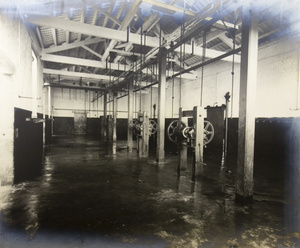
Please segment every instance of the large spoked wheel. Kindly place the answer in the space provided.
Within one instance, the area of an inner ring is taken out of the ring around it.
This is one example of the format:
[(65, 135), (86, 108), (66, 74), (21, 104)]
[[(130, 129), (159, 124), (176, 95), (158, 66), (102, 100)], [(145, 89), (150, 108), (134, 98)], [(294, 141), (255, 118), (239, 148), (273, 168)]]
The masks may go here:
[(150, 135), (152, 135), (156, 133), (157, 131), (157, 123), (153, 120), (149, 120), (149, 127)]
[(139, 134), (141, 127), (141, 126), (137, 119), (133, 119), (133, 120), (129, 122), (129, 126), (130, 130), (132, 130), (133, 135), (135, 135), (135, 136)]
[(133, 119), (133, 120), (129, 122), (129, 127), (130, 129), (134, 129), (138, 122), (137, 119)]
[(212, 124), (208, 121), (205, 120), (204, 123), (204, 145), (206, 145), (211, 142), (214, 136), (214, 128)]
[(168, 127), (167, 132), (167, 133), (169, 140), (175, 143), (177, 143), (177, 139), (179, 136), (179, 132), (180, 134), (181, 130), (185, 128), (185, 125), (182, 121), (180, 124), (179, 120), (176, 120), (172, 121)]

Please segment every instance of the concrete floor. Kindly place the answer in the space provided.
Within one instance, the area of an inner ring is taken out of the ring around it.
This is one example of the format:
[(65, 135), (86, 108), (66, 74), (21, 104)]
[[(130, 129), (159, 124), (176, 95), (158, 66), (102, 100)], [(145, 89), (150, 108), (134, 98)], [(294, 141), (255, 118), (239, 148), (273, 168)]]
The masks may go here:
[(118, 155), (111, 155), (109, 146), (105, 143), (81, 136), (55, 137), (54, 144), (46, 149), (42, 175), (37, 179), (8, 187), (0, 187), (0, 247), (143, 247), (300, 247), (300, 233), (288, 231), (286, 224), (283, 179), (278, 173), (268, 174), (261, 165), (255, 175), (255, 188), (254, 203), (250, 206), (241, 206), (234, 202), (235, 188), (235, 159), (228, 163), (228, 169), (220, 172), (220, 162), (211, 154), (206, 154), (205, 161), (204, 176), (192, 182), (189, 170), (179, 177), (176, 172), (177, 164), (177, 157), (171, 154), (166, 154), (166, 163), (162, 166), (157, 166), (154, 156), (147, 159), (137, 157), (136, 152), (131, 155), (127, 155), (126, 143), (118, 142)]

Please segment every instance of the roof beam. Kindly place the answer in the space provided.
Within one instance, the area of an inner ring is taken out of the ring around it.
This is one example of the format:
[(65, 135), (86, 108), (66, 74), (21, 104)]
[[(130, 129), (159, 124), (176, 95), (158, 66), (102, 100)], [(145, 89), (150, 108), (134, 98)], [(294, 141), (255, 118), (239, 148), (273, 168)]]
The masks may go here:
[[(174, 46), (168, 49), (167, 52), (170, 52), (175, 50), (185, 43), (192, 39), (196, 35), (210, 27), (218, 20), (219, 20), (225, 17), (240, 6), (240, 3), (234, 3), (232, 4), (227, 4), (230, 6), (222, 6), (222, 10), (221, 14), (218, 15), (210, 20), (205, 22), (201, 22), (197, 24), (188, 30), (180, 39)], [(206, 14), (208, 16), (212, 11), (216, 11), (221, 7), (218, 3), (211, 11)]]
[(56, 29), (54, 28), (51, 29), (52, 33), (52, 34), (54, 46), (57, 46), (57, 40)]
[(89, 5), (91, 6), (97, 11), (101, 13), (114, 22), (114, 23), (119, 25), (120, 27), (121, 23), (119, 19), (115, 17), (111, 14), (105, 10), (101, 8), (97, 7), (93, 4), (90, 1)]
[[(154, 14), (156, 15), (151, 14), (151, 16), (143, 23), (142, 28), (145, 32), (145, 30), (147, 31), (151, 30), (154, 25), (160, 20), (160, 16), (158, 19), (158, 13)], [(133, 48), (133, 47), (131, 42), (127, 42), (125, 47), (125, 51), (128, 52)], [(116, 63), (120, 60), (122, 56), (117, 56), (114, 61)], [(137, 32), (138, 33), (142, 32), (141, 31), (141, 28), (139, 28)]]
[(85, 45), (88, 45), (96, 43), (102, 42), (105, 40), (101, 38), (97, 38), (82, 40), (84, 41), (78, 41), (68, 44), (64, 44), (56, 47), (52, 47), (44, 49), (42, 51), (43, 54), (49, 53), (53, 53), (58, 52), (75, 48)]
[(140, 56), (140, 53), (130, 52), (125, 50), (111, 49), (111, 52), (114, 52), (120, 55), (125, 56), (131, 56), (133, 55)]
[[(218, 29), (217, 29), (213, 31), (212, 31), (208, 33), (207, 33), (205, 38), (206, 42), (207, 43), (217, 38), (224, 33), (226, 32)], [(202, 46), (203, 44), (203, 36), (201, 39), (200, 37), (197, 41), (197, 46)]]
[[(83, 23), (85, 22), (85, 15), (86, 9), (84, 5), (82, 8), (81, 17), (81, 18), (80, 22)], [(78, 41), (81, 41), (82, 34), (80, 31), (78, 34)]]
[(196, 13), (193, 12), (176, 6), (167, 4), (153, 0), (142, 0), (143, 2), (154, 5), (155, 6), (169, 10), (177, 12), (184, 13), (187, 15), (192, 16), (196, 16)]
[[(91, 24), (91, 25), (95, 25), (97, 21), (98, 17), (98, 10), (94, 10), (94, 13), (93, 18)], [(88, 36), (88, 40), (89, 39), (93, 36)]]
[(102, 57), (102, 55), (101, 55), (90, 48), (85, 45), (82, 45), (81, 47), (93, 54), (101, 59)]
[[(72, 57), (57, 55), (48, 54), (44, 54), (41, 56), (41, 60), (43, 61), (47, 61), (51, 62), (69, 64), (74, 65), (78, 65), (90, 67), (95, 67), (105, 69), (106, 67), (106, 62), (99, 61), (86, 59)], [(109, 67), (114, 70), (118, 70), (118, 69), (122, 71), (128, 70), (128, 65), (126, 69), (125, 66), (121, 64), (110, 63)]]
[[(111, 29), (92, 25), (84, 23), (76, 22), (68, 20), (60, 19), (48, 16), (36, 15), (32, 15), (28, 14), (24, 21), (40, 26), (52, 27), (63, 30), (68, 30), (71, 32), (84, 34), (113, 40), (127, 42), (127, 31), (115, 30)], [(159, 46), (159, 42), (157, 38), (148, 36), (146, 40), (146, 45), (151, 47), (155, 47)], [(129, 41), (135, 44), (140, 44), (140, 35), (130, 33)]]
[(76, 89), (80, 90), (97, 91), (107, 91), (106, 89), (102, 87), (88, 86), (80, 86), (64, 84), (56, 83), (50, 83), (50, 86), (55, 88), (59, 88)]
[[(118, 29), (120, 31), (124, 31), (130, 23), (132, 19), (135, 15), (141, 3), (141, 0), (135, 0), (132, 5), (130, 9), (127, 13), (121, 24)], [(114, 47), (117, 43), (118, 40), (112, 39), (109, 44), (103, 55), (102, 61), (106, 60), (109, 55), (110, 50), (114, 48)], [(125, 36), (122, 38), (125, 38), (127, 41), (127, 32), (125, 32)], [(124, 39), (123, 41), (125, 41)]]
[(36, 31), (38, 36), (38, 39), (40, 43), (42, 49), (44, 49), (44, 46), (43, 41), (39, 27), (36, 27)]
[(60, 70), (48, 69), (44, 68), (43, 71), (44, 74), (47, 74), (65, 76), (71, 78), (82, 78), (89, 79), (95, 81), (105, 80), (108, 81), (110, 80), (110, 76), (105, 75), (93, 74), (77, 72), (67, 71)]
[[(70, 32), (68, 31), (66, 31), (66, 42), (67, 44), (70, 43)], [(70, 18), (69, 13), (67, 13), (67, 18), (69, 21)]]
[[(56, 63), (60, 63), (74, 65), (92, 67), (100, 68), (104, 69), (108, 67), (106, 67), (106, 62), (92, 60), (77, 58), (65, 56), (48, 54), (44, 54), (40, 57), (42, 61), (47, 61)], [(128, 71), (129, 68), (123, 64), (109, 63), (109, 68), (113, 70), (126, 71)], [(181, 75), (182, 78), (191, 79), (195, 79), (195, 76), (194, 76), (190, 74), (184, 74), (186, 75)], [(167, 71), (168, 75), (173, 75), (173, 71)], [(151, 73), (147, 73), (147, 69), (144, 69), (142, 73), (149, 74)], [(97, 75), (99, 74), (94, 74)]]
[[(28, 22), (36, 25), (52, 27), (64, 30), (68, 30), (71, 32), (80, 33), (97, 37), (101, 36), (103, 38), (115, 40), (116, 41), (109, 43), (115, 45), (117, 41), (127, 42), (127, 31), (114, 30), (107, 28), (97, 26), (93, 26), (93, 25), (55, 18), (47, 16), (33, 15), (29, 15), (24, 19)], [(146, 36), (146, 42), (145, 46), (155, 47), (159, 47), (159, 38), (155, 37)], [(134, 44), (140, 44), (140, 35), (131, 33), (128, 40)], [(224, 53), (214, 50), (206, 49), (206, 56), (212, 58)], [(185, 50), (187, 54), (192, 54), (193, 49), (191, 45), (185, 44)], [(194, 55), (202, 56), (202, 48), (194, 48)], [(106, 51), (106, 56), (104, 53), (102, 60), (104, 61), (110, 50), (108, 48)], [(179, 47), (174, 51), (180, 52)], [(224, 59), (226, 62), (227, 58)], [(112, 46), (110, 49), (114, 48)]]
[[(220, 39), (228, 46), (232, 49), (233, 49), (233, 39), (228, 38), (225, 34), (226, 33), (222, 33), (218, 38)], [(235, 45), (235, 48), (237, 48), (240, 46)]]
[[(112, 0), (112, 1), (108, 10), (108, 13), (110, 13), (113, 8), (115, 4), (115, 1), (117, 0)], [(106, 15), (103, 23), (103, 27), (106, 27), (108, 21), (108, 17)]]

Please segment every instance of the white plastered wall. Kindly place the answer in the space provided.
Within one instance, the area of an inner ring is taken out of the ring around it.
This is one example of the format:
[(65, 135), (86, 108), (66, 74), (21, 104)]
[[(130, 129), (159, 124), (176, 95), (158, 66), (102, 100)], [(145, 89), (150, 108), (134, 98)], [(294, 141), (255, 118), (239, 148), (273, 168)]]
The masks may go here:
[[(0, 52), (1, 56), (0, 75), (0, 101), (1, 105), (0, 112), (1, 117), (0, 126), (0, 133), (1, 137), (0, 142), (0, 184), (8, 184), (12, 182), (13, 178), (13, 149), (15, 132), (14, 127), (14, 109), (15, 107), (30, 111), (32, 111), (33, 105), (32, 106), (33, 97), (37, 98), (37, 104), (41, 105), (42, 100), (41, 99), (42, 95), (41, 91), (42, 87), (42, 73), (40, 60), (37, 63), (37, 77), (38, 83), (37, 90), (33, 91), (32, 84), (32, 57), (31, 40), (26, 28), (17, 13), (2, 9), (0, 12), (0, 28), (1, 32), (0, 39)], [(37, 97), (31, 94), (36, 91)]]
[[(300, 117), (299, 102), (300, 102), (299, 87), (299, 43), (291, 39), (285, 39), (269, 45), (265, 45), (259, 48), (258, 55), (258, 70), (256, 96), (256, 117)], [(234, 82), (232, 91), (232, 63), (220, 61), (204, 67), (203, 83), (202, 107), (226, 104), (224, 96), (226, 92), (230, 92), (231, 97), (229, 105), (229, 117), (238, 117), (239, 99), (240, 64), (235, 63), (234, 70)], [(181, 107), (187, 110), (191, 110), (193, 106), (200, 105), (201, 87), (201, 69), (199, 69), (197, 80), (181, 80), (181, 87), (179, 78), (174, 80), (174, 89), (172, 90), (172, 81), (167, 82), (166, 97), (166, 118), (172, 118), (172, 91), (175, 93), (173, 103), (173, 114), (174, 118), (178, 116), (179, 103), (181, 98)], [(147, 109), (149, 104), (146, 95), (143, 108)]]

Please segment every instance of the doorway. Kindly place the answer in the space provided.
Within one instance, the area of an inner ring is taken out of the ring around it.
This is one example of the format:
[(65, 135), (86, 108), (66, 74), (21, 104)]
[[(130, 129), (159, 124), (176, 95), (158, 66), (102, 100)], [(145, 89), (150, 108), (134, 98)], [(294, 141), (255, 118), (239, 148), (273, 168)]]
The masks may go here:
[(86, 129), (87, 115), (85, 111), (75, 111), (74, 114), (74, 133), (77, 134), (86, 134)]

